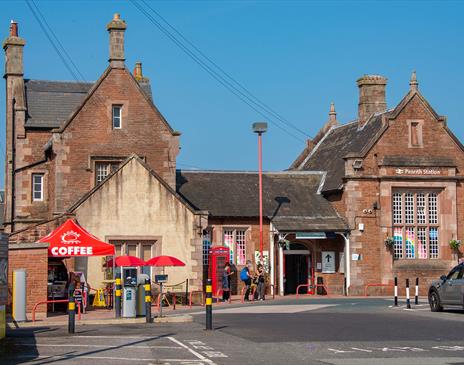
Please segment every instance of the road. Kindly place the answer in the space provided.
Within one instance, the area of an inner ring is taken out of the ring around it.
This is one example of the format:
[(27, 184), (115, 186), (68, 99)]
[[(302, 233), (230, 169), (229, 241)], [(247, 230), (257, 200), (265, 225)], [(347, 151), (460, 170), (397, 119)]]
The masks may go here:
[(403, 302), (398, 309), (391, 306), (391, 300), (379, 299), (350, 299), (301, 298), (289, 300), (269, 301), (243, 305), (221, 305), (214, 308), (214, 332), (204, 331), (204, 312), (198, 308), (191, 311), (195, 319), (193, 323), (107, 326), (103, 328), (95, 326), (78, 326), (75, 336), (68, 336), (64, 327), (12, 330), (9, 338), (0, 343), (0, 364), (83, 364), (92, 363), (117, 365), (122, 364), (320, 364), (349, 365), (405, 364), (436, 365), (443, 364), (464, 365), (464, 310), (450, 310), (443, 313), (431, 313), (425, 303), (407, 311)]

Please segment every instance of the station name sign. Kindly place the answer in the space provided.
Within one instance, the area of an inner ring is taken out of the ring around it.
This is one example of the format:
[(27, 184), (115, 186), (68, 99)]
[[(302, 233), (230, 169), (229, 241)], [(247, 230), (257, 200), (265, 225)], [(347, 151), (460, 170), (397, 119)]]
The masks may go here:
[(415, 175), (432, 176), (441, 175), (441, 170), (432, 168), (398, 168), (396, 169), (395, 170), (395, 174), (398, 175)]

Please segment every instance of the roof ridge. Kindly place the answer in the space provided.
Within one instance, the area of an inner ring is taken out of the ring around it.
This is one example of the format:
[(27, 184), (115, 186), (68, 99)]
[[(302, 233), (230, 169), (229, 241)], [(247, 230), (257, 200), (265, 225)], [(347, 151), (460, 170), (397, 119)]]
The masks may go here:
[[(258, 174), (258, 171), (242, 170), (193, 170), (177, 169), (176, 172), (197, 173), (205, 173), (218, 174), (222, 173), (227, 174)], [(321, 175), (325, 173), (324, 171), (310, 170), (312, 171), (298, 170), (299, 171), (293, 170), (281, 170), (277, 171), (263, 171), (263, 174), (287, 175), (295, 174), (298, 175), (316, 175), (320, 174)]]

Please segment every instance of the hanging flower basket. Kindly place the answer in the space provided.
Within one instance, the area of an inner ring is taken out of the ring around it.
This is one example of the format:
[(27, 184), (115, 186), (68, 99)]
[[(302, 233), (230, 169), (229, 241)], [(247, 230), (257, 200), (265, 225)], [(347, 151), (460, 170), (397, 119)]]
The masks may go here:
[(459, 240), (454, 239), (450, 240), (449, 244), (450, 248), (454, 251), (459, 251), (460, 245), (461, 247), (461, 241)]
[(288, 250), (289, 250), (290, 246), (290, 241), (285, 239), (282, 239), (278, 241), (279, 246)]
[(390, 250), (393, 250), (394, 244), (395, 243), (393, 238), (391, 237), (387, 237), (384, 242), (386, 247)]

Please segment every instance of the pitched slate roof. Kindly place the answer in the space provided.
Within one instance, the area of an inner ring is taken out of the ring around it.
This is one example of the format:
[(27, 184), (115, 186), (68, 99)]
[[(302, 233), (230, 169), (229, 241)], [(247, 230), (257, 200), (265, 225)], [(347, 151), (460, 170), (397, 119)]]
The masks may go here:
[[(25, 80), (26, 99), (27, 107), (27, 116), (25, 126), (31, 128), (58, 128), (79, 107), (94, 84), (93, 82), (79, 82), (59, 81), (37, 80)], [(151, 100), (151, 87), (149, 83), (140, 83), (141, 88)]]
[[(319, 194), (318, 190), (325, 175), (319, 172), (310, 172), (288, 171), (289, 172), (263, 173), (263, 215), (280, 225), (279, 229), (284, 231), (286, 227), (301, 230), (320, 230), (322, 226), (327, 230), (346, 230), (346, 224), (326, 199)], [(196, 209), (207, 210), (214, 217), (259, 217), (258, 190), (258, 174), (254, 172), (206, 171), (195, 171), (177, 170), (177, 184), (176, 191)]]
[(311, 171), (309, 170), (327, 171), (327, 176), (322, 190), (325, 191), (337, 190), (341, 187), (345, 169), (343, 158), (350, 154), (359, 154), (374, 141), (383, 128), (382, 117), (384, 113), (373, 115), (363, 128), (359, 128), (357, 121), (331, 128), (318, 144), (307, 156), (298, 168), (298, 170)]

